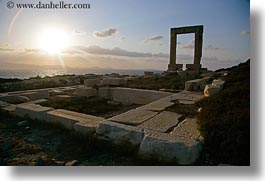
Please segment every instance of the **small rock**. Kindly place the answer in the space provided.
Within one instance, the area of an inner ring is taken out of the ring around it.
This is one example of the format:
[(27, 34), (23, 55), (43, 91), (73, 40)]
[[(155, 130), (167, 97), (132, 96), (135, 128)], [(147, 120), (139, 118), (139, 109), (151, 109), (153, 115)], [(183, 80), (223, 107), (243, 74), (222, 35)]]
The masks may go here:
[(73, 160), (73, 161), (68, 162), (64, 165), (67, 166), (76, 166), (78, 162), (77, 160)]
[(61, 161), (54, 160), (54, 163), (58, 166), (64, 166), (65, 164), (65, 162)]
[(26, 120), (27, 121), (22, 121), (17, 123), (17, 126), (21, 126), (20, 127), (28, 125), (29, 122)]

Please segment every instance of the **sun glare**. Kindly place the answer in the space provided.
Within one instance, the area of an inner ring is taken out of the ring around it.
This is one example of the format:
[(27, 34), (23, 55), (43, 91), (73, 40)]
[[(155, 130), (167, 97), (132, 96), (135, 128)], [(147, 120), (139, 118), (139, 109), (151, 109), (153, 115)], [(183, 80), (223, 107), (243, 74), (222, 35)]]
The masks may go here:
[(50, 54), (57, 54), (61, 53), (61, 51), (69, 45), (69, 38), (65, 32), (61, 30), (57, 29), (48, 29), (44, 31), (39, 35), (39, 48), (43, 50)]

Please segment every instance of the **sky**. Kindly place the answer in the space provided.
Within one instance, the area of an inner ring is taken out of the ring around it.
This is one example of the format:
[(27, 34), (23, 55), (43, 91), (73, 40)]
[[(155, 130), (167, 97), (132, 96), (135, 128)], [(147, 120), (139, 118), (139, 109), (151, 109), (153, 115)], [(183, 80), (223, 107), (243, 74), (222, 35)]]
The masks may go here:
[[(166, 70), (169, 62), (169, 50), (170, 28), (187, 26), (204, 25), (202, 65), (212, 71), (224, 67), (229, 67), (246, 61), (250, 56), (250, 9), (249, 0), (142, 0), (65, 0), (64, 3), (85, 3), (90, 4), (90, 9), (20, 9), (15, 7), (11, 9), (7, 8), (7, 0), (0, 0), (0, 69), (35, 69), (44, 67), (48, 69), (57, 68), (67, 69), (72, 68), (87, 68), (91, 67), (121, 69), (149, 69)], [(193, 63), (194, 34), (178, 35), (177, 50), (177, 63)], [(14, 3), (34, 3), (39, 2), (34, 0), (13, 0)], [(42, 3), (47, 3), (51, 0), (41, 0)]]

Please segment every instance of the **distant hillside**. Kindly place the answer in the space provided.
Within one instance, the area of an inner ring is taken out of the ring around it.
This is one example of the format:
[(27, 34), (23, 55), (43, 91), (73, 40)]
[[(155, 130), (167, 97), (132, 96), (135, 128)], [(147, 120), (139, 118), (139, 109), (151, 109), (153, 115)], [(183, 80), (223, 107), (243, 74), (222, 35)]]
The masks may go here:
[(210, 97), (204, 99), (198, 103), (202, 108), (201, 112), (198, 116), (201, 131), (205, 139), (205, 151), (209, 153), (212, 159), (213, 159), (219, 163), (224, 163), (236, 165), (250, 165), (250, 59), (248, 61), (232, 68), (218, 70), (219, 73), (225, 71), (229, 74), (224, 77), (226, 84), (223, 91)]

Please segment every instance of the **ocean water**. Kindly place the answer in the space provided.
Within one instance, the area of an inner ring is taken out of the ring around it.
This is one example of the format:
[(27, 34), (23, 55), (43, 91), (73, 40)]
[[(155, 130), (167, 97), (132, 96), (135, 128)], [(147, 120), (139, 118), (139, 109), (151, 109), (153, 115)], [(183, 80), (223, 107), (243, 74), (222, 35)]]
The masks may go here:
[(152, 71), (156, 73), (161, 73), (164, 71), (154, 70), (124, 70), (104, 69), (78, 69), (58, 70), (60, 69), (47, 70), (43, 69), (45, 70), (0, 70), (0, 78), (17, 78), (24, 79), (32, 77), (41, 76), (39, 77), (51, 76), (73, 74), (77, 75), (94, 74), (103, 74), (118, 73), (121, 75), (143, 75), (145, 71)]

